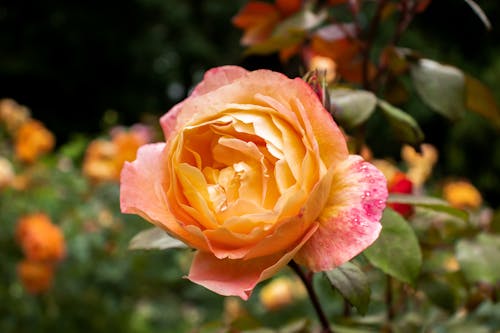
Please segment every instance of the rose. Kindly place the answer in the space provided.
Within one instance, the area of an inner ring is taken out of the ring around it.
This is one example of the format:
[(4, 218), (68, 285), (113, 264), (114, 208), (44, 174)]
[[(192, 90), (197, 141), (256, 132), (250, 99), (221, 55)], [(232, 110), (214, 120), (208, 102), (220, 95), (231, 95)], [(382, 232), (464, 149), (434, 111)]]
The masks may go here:
[(293, 259), (314, 271), (330, 270), (354, 257), (375, 241), (381, 229), (379, 221), (387, 196), (387, 184), (381, 172), (357, 155), (349, 155), (344, 136), (310, 87), (301, 79), (290, 79), (281, 74), (267, 70), (248, 71), (236, 66), (225, 66), (209, 70), (187, 99), (176, 105), (159, 120), (167, 142), (150, 144), (140, 147), (135, 161), (125, 164), (121, 176), (121, 208), (123, 212), (137, 214), (197, 250), (189, 272), (188, 279), (222, 295), (237, 295), (246, 300), (258, 282), (271, 276)]

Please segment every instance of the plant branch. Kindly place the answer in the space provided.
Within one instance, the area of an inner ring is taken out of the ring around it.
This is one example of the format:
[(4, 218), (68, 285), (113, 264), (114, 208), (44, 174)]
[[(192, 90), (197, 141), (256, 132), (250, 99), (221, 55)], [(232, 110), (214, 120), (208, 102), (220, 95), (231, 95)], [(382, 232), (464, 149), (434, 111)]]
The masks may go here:
[(362, 70), (362, 75), (363, 87), (368, 90), (372, 90), (372, 87), (370, 87), (369, 72), (369, 67), (371, 51), (373, 46), (374, 41), (378, 31), (379, 26), (383, 11), (385, 7), (389, 0), (379, 0), (376, 8), (375, 13), (370, 23), (365, 40), (365, 44), (363, 49)]
[(291, 260), (288, 264), (294, 271), (299, 277), (303, 283), (308, 293), (310, 299), (316, 312), (321, 324), (322, 328), (322, 333), (335, 333), (330, 329), (330, 324), (320, 303), (317, 295), (313, 287), (312, 282), (312, 276), (308, 276), (295, 261)]

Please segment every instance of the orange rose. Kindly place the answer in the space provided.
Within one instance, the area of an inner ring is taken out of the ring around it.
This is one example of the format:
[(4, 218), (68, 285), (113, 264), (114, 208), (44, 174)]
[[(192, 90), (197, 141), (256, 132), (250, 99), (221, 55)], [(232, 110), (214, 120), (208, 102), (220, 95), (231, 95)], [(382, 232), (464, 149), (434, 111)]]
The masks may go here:
[(17, 131), (15, 141), (15, 151), (17, 158), (24, 162), (31, 163), (37, 160), (42, 155), (52, 150), (55, 144), (55, 137), (41, 122), (32, 119), (23, 123)]
[(138, 214), (196, 250), (188, 279), (222, 295), (235, 295), (247, 300), (257, 283), (277, 272), (292, 259), (314, 271), (329, 270), (348, 261), (374, 242), (382, 228), (379, 221), (387, 196), (387, 184), (380, 171), (357, 155), (350, 155), (343, 135), (312, 89), (301, 78), (290, 79), (280, 73), (264, 70), (249, 72), (238, 66), (225, 66), (210, 70), (188, 98), (171, 109), (160, 121), (167, 141), (141, 146), (135, 161), (126, 163), (122, 171), (120, 192), (121, 208), (124, 213)]
[(38, 294), (47, 290), (51, 287), (53, 281), (54, 275), (54, 271), (53, 267), (51, 263), (25, 260), (18, 264), (17, 268), (17, 272), (22, 284), (27, 291), (31, 294)]
[(63, 235), (58, 226), (54, 225), (46, 214), (42, 213), (36, 213), (24, 216), (19, 220), (16, 231), (16, 236), (26, 257), (30, 260), (36, 261), (55, 262), (59, 261), (65, 256), (65, 243)]

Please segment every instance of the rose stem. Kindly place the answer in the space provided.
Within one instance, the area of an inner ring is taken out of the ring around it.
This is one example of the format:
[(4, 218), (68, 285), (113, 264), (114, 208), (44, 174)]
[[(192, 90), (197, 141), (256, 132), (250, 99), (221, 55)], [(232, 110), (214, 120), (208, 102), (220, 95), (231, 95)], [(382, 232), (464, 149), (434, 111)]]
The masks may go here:
[(310, 299), (317, 314), (321, 324), (322, 328), (322, 333), (335, 333), (330, 329), (330, 324), (328, 320), (320, 303), (316, 293), (313, 287), (310, 277), (308, 277), (296, 262), (292, 260), (288, 264), (294, 271), (299, 277), (303, 283), (308, 293)]

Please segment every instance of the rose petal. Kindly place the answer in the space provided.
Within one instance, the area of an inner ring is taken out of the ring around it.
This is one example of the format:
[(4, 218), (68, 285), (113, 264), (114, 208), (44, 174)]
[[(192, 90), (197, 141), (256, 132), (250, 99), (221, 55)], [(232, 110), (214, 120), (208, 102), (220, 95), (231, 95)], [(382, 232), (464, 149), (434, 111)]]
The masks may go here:
[(247, 260), (218, 259), (210, 253), (201, 251), (196, 252), (189, 274), (187, 278), (193, 282), (201, 285), (219, 294), (226, 296), (240, 296), (244, 301), (248, 299), (257, 283), (268, 278), (277, 272), (289, 262), (303, 245), (317, 229), (317, 224), (314, 224), (304, 236), (298, 244), (288, 252), (281, 252), (270, 256)]
[[(199, 95), (203, 95), (209, 92), (217, 89), (232, 82), (245, 75), (248, 71), (241, 67), (237, 66), (220, 66), (207, 71), (204, 76), (203, 80), (197, 85), (190, 95), (191, 98)], [(171, 132), (176, 128), (179, 114), (183, 109), (184, 100), (174, 106), (164, 115), (160, 118), (160, 122), (165, 138), (168, 138)], [(182, 117), (188, 120), (191, 116), (191, 114), (187, 114)]]
[(325, 109), (310, 86), (300, 78), (297, 78), (293, 81), (296, 87), (295, 96), (295, 100), (298, 105), (298, 112), (302, 114), (301, 110), (307, 110), (307, 118), (310, 123), (314, 133), (314, 137), (318, 143), (321, 158), (327, 167), (333, 164), (339, 163), (347, 158), (348, 152), (346, 141), (344, 136), (332, 118), (331, 114)]
[[(136, 214), (151, 222), (157, 226), (166, 230), (191, 246), (207, 250), (207, 246), (200, 232), (198, 235), (192, 228), (189, 232), (184, 229), (170, 212), (168, 208), (162, 186), (164, 186), (163, 182), (164, 170), (162, 166), (166, 165), (166, 158), (163, 152), (166, 143), (156, 143), (143, 146), (138, 150), (136, 160), (132, 162), (126, 162), (122, 169), (121, 175), (120, 194), (120, 204), (122, 213)], [(148, 183), (148, 187), (143, 185)]]
[(313, 271), (321, 271), (330, 270), (348, 261), (361, 252), (376, 240), (381, 229), (380, 219), (387, 197), (387, 187), (385, 178), (382, 173), (371, 164), (365, 162), (360, 156), (352, 155), (335, 169), (329, 198), (323, 213), (319, 218), (320, 226), (317, 231), (303, 247), (295, 258), (298, 262), (305, 265)]

